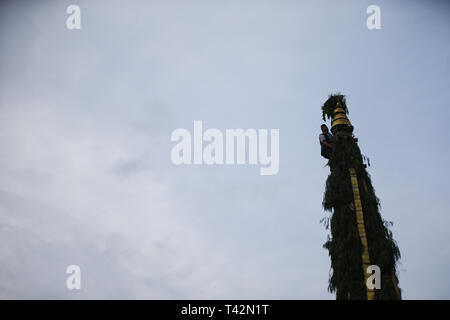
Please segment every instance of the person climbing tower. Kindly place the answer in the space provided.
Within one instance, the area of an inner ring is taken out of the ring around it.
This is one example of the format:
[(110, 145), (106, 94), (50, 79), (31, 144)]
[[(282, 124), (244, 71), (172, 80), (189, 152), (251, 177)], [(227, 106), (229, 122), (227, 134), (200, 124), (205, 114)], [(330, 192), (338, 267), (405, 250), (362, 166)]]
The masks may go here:
[(320, 146), (321, 144), (321, 154), (324, 158), (329, 159), (330, 159), (332, 151), (333, 136), (332, 135), (329, 131), (327, 125), (323, 124), (321, 126), (322, 133), (319, 136)]

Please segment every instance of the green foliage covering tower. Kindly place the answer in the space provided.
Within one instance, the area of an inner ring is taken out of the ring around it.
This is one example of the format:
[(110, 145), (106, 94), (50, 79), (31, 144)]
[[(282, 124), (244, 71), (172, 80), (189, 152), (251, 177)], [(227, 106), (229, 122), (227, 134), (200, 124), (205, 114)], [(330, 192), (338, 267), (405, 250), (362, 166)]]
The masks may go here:
[[(324, 246), (329, 252), (331, 260), (331, 270), (329, 282), (329, 292), (336, 292), (336, 299), (356, 299), (360, 300), (371, 299), (401, 299), (401, 291), (398, 287), (398, 281), (396, 269), (397, 262), (400, 257), (400, 252), (389, 229), (390, 223), (381, 218), (379, 200), (376, 196), (359, 147), (352, 133), (353, 127), (347, 117), (348, 111), (344, 95), (336, 94), (329, 97), (322, 107), (323, 120), (332, 118), (331, 130), (334, 136), (332, 155), (328, 162), (331, 172), (326, 181), (326, 189), (324, 195), (323, 206), (325, 210), (332, 212), (331, 217), (324, 219), (325, 226), (331, 230), (331, 234)], [(379, 266), (381, 273), (381, 289), (367, 290), (366, 281), (370, 275), (365, 272), (368, 264)]]

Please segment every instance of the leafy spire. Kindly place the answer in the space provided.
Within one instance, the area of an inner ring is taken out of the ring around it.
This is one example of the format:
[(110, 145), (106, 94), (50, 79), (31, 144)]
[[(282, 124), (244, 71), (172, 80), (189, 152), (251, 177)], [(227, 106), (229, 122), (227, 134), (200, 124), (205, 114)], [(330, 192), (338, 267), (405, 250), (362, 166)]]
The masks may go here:
[(348, 115), (348, 110), (347, 108), (345, 95), (344, 95), (337, 93), (335, 94), (330, 94), (328, 98), (322, 107), (322, 117), (324, 121), (326, 120), (325, 116), (329, 119), (330, 119), (332, 115), (334, 110), (336, 107), (341, 107)]

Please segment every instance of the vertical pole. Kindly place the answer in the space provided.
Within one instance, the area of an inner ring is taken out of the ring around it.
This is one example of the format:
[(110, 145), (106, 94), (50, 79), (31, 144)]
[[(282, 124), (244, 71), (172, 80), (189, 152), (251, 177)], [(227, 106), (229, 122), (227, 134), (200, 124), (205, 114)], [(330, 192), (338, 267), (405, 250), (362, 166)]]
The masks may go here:
[(371, 265), (368, 247), (367, 239), (361, 202), (360, 198), (358, 182), (356, 172), (354, 168), (349, 168), (351, 182), (353, 191), (354, 199), (354, 203), (356, 214), (356, 219), (359, 235), (363, 246), (362, 259), (362, 265), (365, 282), (366, 287), (367, 299), (370, 300), (375, 300), (375, 294), (373, 289), (369, 289), (367, 285), (367, 281), (369, 277), (367, 272), (367, 268)]

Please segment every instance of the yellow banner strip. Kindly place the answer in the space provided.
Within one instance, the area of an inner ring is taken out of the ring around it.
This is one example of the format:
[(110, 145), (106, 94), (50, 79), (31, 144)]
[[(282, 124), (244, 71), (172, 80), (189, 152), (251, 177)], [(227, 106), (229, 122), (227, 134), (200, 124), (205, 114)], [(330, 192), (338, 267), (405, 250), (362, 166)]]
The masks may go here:
[(349, 168), (350, 176), (354, 197), (354, 203), (356, 214), (356, 219), (359, 235), (362, 243), (364, 247), (362, 255), (362, 263), (363, 271), (367, 293), (367, 300), (375, 300), (375, 292), (367, 287), (367, 282), (369, 275), (367, 272), (367, 268), (371, 265), (369, 256), (367, 239), (361, 202), (356, 172), (354, 168)]

